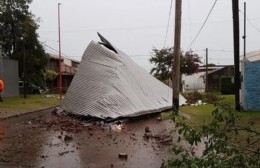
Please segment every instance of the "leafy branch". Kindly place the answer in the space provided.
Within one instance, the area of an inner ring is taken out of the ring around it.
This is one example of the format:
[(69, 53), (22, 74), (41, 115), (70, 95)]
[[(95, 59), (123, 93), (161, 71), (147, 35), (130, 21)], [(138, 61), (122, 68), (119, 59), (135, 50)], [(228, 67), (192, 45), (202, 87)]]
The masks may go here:
[[(258, 143), (260, 139), (260, 132), (254, 128), (254, 123), (250, 122), (249, 123), (243, 122), (240, 115), (232, 108), (226, 104), (218, 104), (212, 113), (213, 119), (207, 124), (202, 124), (199, 129), (191, 127), (183, 116), (175, 116), (173, 117), (176, 127), (175, 132), (179, 134), (178, 142), (173, 147), (173, 151), (176, 156), (166, 162), (162, 166), (163, 168), (178, 167), (226, 167), (259, 167), (260, 163), (260, 149)], [(241, 138), (241, 132), (244, 131), (243, 137), (246, 132), (246, 142), (233, 143), (235, 137)], [(200, 146), (203, 150), (202, 153), (198, 153), (195, 149)], [(185, 140), (181, 143), (181, 139)]]

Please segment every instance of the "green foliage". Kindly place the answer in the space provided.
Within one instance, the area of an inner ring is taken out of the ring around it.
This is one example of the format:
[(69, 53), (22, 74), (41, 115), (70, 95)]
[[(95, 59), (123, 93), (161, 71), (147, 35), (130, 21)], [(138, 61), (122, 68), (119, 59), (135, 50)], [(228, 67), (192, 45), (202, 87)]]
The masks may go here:
[(206, 93), (203, 97), (203, 101), (209, 104), (215, 104), (223, 100), (223, 98), (218, 96), (216, 95), (218, 94), (212, 93)]
[(222, 100), (222, 98), (218, 96), (216, 95), (218, 94), (212, 93), (207, 93), (203, 94), (196, 91), (192, 92), (189, 92), (184, 94), (185, 98), (187, 99), (187, 103), (190, 104), (195, 104), (198, 100), (202, 100), (205, 103), (211, 104), (215, 104), (220, 101)]
[(221, 94), (234, 94), (235, 92), (234, 81), (232, 84), (232, 78), (234, 77), (228, 76), (222, 76), (220, 80), (220, 88)]
[(33, 0), (0, 0), (0, 42), (2, 45), (2, 51), (4, 56), (10, 58), (18, 60), (19, 64), (19, 75), (22, 79), (24, 72), (23, 68), (24, 62), (24, 58), (25, 56), (26, 76), (27, 80), (38, 85), (42, 84), (44, 79), (43, 76), (44, 68), (47, 63), (47, 58), (44, 50), (42, 46), (38, 40), (38, 35), (37, 33), (38, 25), (33, 15), (29, 10), (29, 5)]
[[(259, 167), (260, 163), (260, 147), (259, 149), (260, 134), (259, 130), (255, 129), (252, 122), (243, 122), (237, 112), (232, 108), (228, 105), (224, 104), (219, 104), (216, 109), (212, 113), (212, 119), (209, 123), (201, 125), (200, 129), (196, 129), (187, 124), (186, 119), (183, 117), (177, 116), (173, 117), (176, 124), (176, 132), (190, 145), (190, 148), (185, 147), (177, 144), (173, 147), (173, 152), (175, 153), (176, 157), (166, 162), (162, 166), (163, 168), (180, 167), (219, 167), (223, 168), (236, 167), (250, 167), (255, 168)], [(247, 139), (245, 143), (240, 143), (239, 145), (233, 142), (232, 139), (242, 133), (247, 133)], [(195, 148), (198, 144), (203, 145), (203, 150), (202, 154), (197, 154)], [(179, 138), (179, 142), (182, 139), (182, 138)]]
[(151, 69), (150, 73), (152, 74), (158, 79), (162, 81), (164, 81), (170, 78), (171, 76), (171, 69), (173, 54), (173, 48), (168, 48), (159, 50), (157, 49), (153, 49), (153, 53), (151, 58), (149, 59), (150, 63), (156, 64), (155, 65), (155, 67)]
[[(171, 78), (172, 71), (173, 57), (173, 48), (165, 48), (160, 50), (156, 49), (153, 49), (153, 52), (150, 59), (149, 58), (150, 63), (154, 64), (154, 66), (151, 70), (150, 73), (152, 74), (158, 79), (162, 81), (165, 81)], [(200, 62), (201, 62), (198, 55), (191, 52), (186, 52), (184, 56), (181, 53), (181, 60), (180, 70), (181, 74), (185, 74), (189, 75), (195, 73), (197, 70)]]
[(193, 104), (197, 102), (198, 100), (202, 100), (203, 96), (202, 94), (196, 91), (187, 93), (184, 95), (187, 100), (188, 105), (189, 104)]
[(183, 74), (190, 75), (196, 72), (197, 72), (199, 65), (200, 62), (201, 64), (201, 61), (198, 55), (192, 52), (193, 51), (189, 51), (187, 52), (186, 52), (184, 56), (181, 57), (180, 70), (182, 75)]
[(45, 74), (45, 78), (46, 80), (51, 82), (54, 81), (58, 74), (57, 72), (50, 70), (46, 70)]

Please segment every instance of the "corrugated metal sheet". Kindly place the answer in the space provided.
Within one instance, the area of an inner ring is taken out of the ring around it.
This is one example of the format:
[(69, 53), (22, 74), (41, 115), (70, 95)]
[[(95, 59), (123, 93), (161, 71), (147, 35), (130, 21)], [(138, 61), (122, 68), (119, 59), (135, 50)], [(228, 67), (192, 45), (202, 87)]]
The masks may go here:
[[(60, 107), (67, 112), (77, 115), (98, 117), (104, 119), (108, 118), (129, 117), (152, 113), (171, 108), (172, 96), (172, 89), (156, 79), (135, 63), (124, 53), (120, 50), (116, 48), (117, 53), (116, 53), (99, 43), (92, 41), (84, 52), (78, 71), (75, 75), (74, 78)], [(185, 104), (185, 98), (180, 95), (180, 105)]]
[(240, 56), (240, 61), (247, 61), (251, 62), (260, 61), (260, 51), (255, 51), (247, 53), (245, 58), (244, 59), (244, 55)]

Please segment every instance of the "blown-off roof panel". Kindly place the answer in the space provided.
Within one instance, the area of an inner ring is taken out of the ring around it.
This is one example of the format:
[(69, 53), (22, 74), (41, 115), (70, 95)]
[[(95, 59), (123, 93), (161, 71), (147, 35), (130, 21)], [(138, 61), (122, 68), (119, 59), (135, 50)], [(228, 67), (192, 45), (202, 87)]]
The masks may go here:
[[(135, 63), (124, 53), (116, 48), (117, 54), (99, 43), (92, 41), (87, 48), (84, 53), (78, 70), (74, 77), (72, 82), (60, 107), (67, 112), (77, 115), (98, 117), (104, 119), (109, 118), (128, 117), (141, 115), (156, 112), (170, 108), (172, 103), (172, 89), (156, 79)], [(180, 105), (185, 104), (185, 99), (180, 94)]]

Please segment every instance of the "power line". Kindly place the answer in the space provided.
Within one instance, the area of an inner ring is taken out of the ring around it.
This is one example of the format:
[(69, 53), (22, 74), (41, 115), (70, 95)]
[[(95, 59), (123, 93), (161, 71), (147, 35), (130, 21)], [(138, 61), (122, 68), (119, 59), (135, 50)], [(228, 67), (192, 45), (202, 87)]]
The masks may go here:
[[(139, 30), (146, 29), (144, 30), (151, 29), (156, 29), (160, 28), (160, 29), (164, 27), (165, 26), (159, 25), (148, 25), (146, 26), (126, 27), (118, 27), (104, 28), (100, 28), (86, 29), (88, 28), (84, 29), (79, 29), (67, 30), (63, 30), (64, 33), (79, 33), (89, 31), (96, 31), (94, 32), (98, 31), (113, 30), (118, 30), (116, 31), (125, 30)], [(44, 32), (49, 33), (55, 33), (58, 31), (54, 30), (44, 30)], [(53, 39), (52, 41), (54, 41)]]
[(208, 19), (216, 4), (217, 0), (215, 0), (215, 1), (208, 14), (203, 24), (195, 37), (194, 40), (193, 40), (188, 48), (192, 48), (191, 47), (196, 40), (199, 35), (200, 34)]
[[(247, 16), (246, 19), (251, 26), (254, 27), (257, 32), (260, 33), (260, 29), (251, 22)], [(244, 11), (243, 13), (241, 10), (238, 11), (244, 15)]]
[(191, 28), (192, 30), (191, 25), (192, 25), (191, 22), (191, 18), (190, 5), (190, 0), (188, 0), (188, 13), (189, 19), (190, 25), (189, 23), (190, 35), (190, 42), (192, 39), (192, 37)]
[(210, 51), (223, 52), (235, 52), (231, 50), (223, 50), (211, 49), (207, 49)]
[[(42, 43), (43, 45), (58, 53), (59, 51), (44, 43)], [(68, 57), (70, 56), (65, 55), (67, 54), (62, 53), (62, 54), (65, 58)]]
[[(58, 53), (59, 51), (44, 43), (41, 43), (46, 47), (48, 47), (46, 48), (44, 48), (48, 51), (53, 53), (52, 54), (58, 55)], [(63, 53), (61, 53), (62, 55), (62, 57), (69, 59), (71, 59), (71, 57), (78, 58), (80, 57), (78, 56), (69, 56)], [(50, 49), (46, 49), (48, 48), (49, 48)]]
[(57, 43), (59, 41), (51, 39), (43, 36), (41, 35), (40, 37), (52, 42), (56, 42)]
[(44, 49), (52, 54), (57, 55), (59, 54), (55, 52), (46, 48)]
[(166, 42), (168, 34), (169, 25), (170, 23), (170, 19), (171, 15), (172, 7), (173, 0), (171, 0), (170, 9), (169, 13), (167, 26), (166, 33), (164, 41), (164, 45), (163, 46), (165, 47)]

